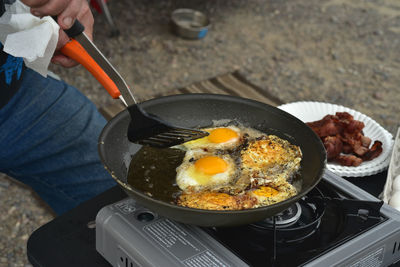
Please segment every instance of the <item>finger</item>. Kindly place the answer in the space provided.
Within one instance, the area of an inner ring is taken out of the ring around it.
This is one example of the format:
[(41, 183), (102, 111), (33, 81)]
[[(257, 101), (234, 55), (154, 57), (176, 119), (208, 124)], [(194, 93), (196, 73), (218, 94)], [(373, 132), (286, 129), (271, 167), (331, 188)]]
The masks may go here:
[(70, 39), (65, 32), (61, 29), (59, 29), (59, 38), (57, 43), (56, 48), (55, 50), (57, 51), (61, 49), (67, 42), (69, 42)]
[(57, 0), (50, 0), (43, 5), (31, 8), (31, 13), (36, 16), (44, 16), (49, 15), (54, 16), (59, 14), (70, 4), (68, 3), (72, 0), (65, 0), (61, 1)]
[(51, 61), (55, 64), (60, 65), (67, 68), (72, 67), (78, 65), (78, 63), (66, 56), (62, 54), (59, 50), (70, 40), (66, 33), (61, 29), (59, 31), (59, 37), (58, 42), (56, 48), (56, 52), (55, 52)]
[(39, 7), (46, 4), (46, 3), (50, 1), (51, 0), (21, 0), (21, 2), (28, 6), (32, 8), (37, 7)]
[(61, 54), (55, 54), (51, 60), (52, 63), (63, 66), (63, 67), (70, 68), (75, 66), (79, 64), (75, 61), (69, 58), (68, 57)]
[(85, 30), (84, 31), (89, 38), (92, 39), (93, 31), (94, 20), (93, 15), (87, 2), (85, 2), (82, 6), (78, 15), (78, 19), (85, 28)]
[(60, 26), (64, 29), (69, 29), (73, 24), (78, 15), (83, 7), (83, 2), (78, 0), (71, 0), (69, 5), (58, 15), (58, 22)]

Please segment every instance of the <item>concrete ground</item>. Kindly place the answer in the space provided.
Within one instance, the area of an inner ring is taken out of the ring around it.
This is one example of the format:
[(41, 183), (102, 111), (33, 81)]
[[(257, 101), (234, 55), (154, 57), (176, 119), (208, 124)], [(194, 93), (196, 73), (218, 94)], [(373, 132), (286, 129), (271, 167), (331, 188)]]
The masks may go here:
[[(121, 73), (137, 94), (145, 92), (163, 92), (234, 70), (238, 70), (250, 81), (277, 96), (285, 102), (312, 100), (340, 104), (357, 110), (371, 117), (394, 135), (399, 127), (400, 117), (400, 2), (396, 0), (290, 0), (286, 1), (264, 0), (240, 0), (228, 1), (216, 0), (176, 1), (121, 0), (109, 2), (109, 7), (121, 34), (117, 37), (109, 38), (110, 28), (103, 16), (95, 13), (95, 42)], [(28, 237), (34, 230), (53, 218), (51, 211), (27, 188), (6, 177), (1, 177), (0, 185), (0, 266), (28, 266), (25, 248)], [(212, 26), (204, 40), (194, 41), (183, 40), (171, 34), (169, 27), (169, 15), (175, 8), (193, 8), (204, 12), (211, 18)], [(92, 76), (81, 67), (66, 69), (51, 67), (52, 71), (81, 90), (100, 107), (114, 102)]]

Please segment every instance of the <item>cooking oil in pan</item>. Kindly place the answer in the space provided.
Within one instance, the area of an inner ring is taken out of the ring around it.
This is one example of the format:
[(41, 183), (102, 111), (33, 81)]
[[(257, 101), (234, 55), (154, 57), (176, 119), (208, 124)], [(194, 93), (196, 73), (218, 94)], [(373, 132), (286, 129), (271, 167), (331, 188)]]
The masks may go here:
[(186, 151), (171, 148), (161, 149), (143, 146), (132, 158), (128, 172), (128, 183), (133, 187), (151, 196), (156, 199), (172, 203), (174, 203), (181, 191), (176, 183), (176, 169), (182, 162), (185, 152)]

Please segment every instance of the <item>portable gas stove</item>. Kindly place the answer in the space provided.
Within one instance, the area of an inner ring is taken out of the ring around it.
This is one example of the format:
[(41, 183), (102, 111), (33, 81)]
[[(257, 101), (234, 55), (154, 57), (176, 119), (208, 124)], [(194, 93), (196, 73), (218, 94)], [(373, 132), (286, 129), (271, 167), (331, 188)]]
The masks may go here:
[(400, 213), (339, 176), (327, 171), (318, 186), (298, 202), (282, 213), (254, 224), (230, 228), (204, 228), (181, 224), (160, 216), (136, 203), (134, 199), (128, 198), (100, 209), (96, 219), (96, 249), (112, 266), (208, 266), (352, 266), (363, 267), (388, 266), (400, 261)]

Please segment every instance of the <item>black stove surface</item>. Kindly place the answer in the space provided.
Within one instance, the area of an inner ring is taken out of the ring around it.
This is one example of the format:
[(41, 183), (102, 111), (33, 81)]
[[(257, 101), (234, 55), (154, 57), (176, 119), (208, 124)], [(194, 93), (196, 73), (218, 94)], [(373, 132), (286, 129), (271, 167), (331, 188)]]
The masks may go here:
[(258, 223), (243, 226), (228, 228), (205, 228), (204, 230), (217, 239), (251, 266), (265, 266), (266, 262), (273, 266), (300, 266), (338, 246), (386, 220), (379, 211), (384, 202), (363, 201), (349, 198), (345, 193), (322, 180), (310, 193), (295, 205), (289, 208), (286, 212)]
[[(103, 207), (122, 200), (128, 196), (120, 187), (116, 186), (96, 197), (82, 204), (76, 208), (58, 217), (50, 222), (35, 230), (29, 238), (27, 246), (27, 255), (31, 264), (35, 266), (45, 267), (50, 266), (66, 267), (73, 266), (91, 266), (108, 267), (111, 265), (96, 251), (95, 238), (95, 229), (88, 228), (87, 224), (95, 219), (97, 214)], [(377, 197), (383, 189), (387, 175), (386, 171), (374, 175), (363, 177), (344, 177), (350, 182)], [(260, 265), (263, 260), (266, 267), (265, 262), (270, 262), (269, 258), (273, 253), (262, 255), (256, 255), (252, 261), (252, 254), (245, 251), (242, 254), (245, 260), (255, 266)], [(282, 260), (279, 264), (283, 265), (289, 261), (281, 258), (288, 257), (292, 255), (283, 255), (279, 253), (276, 258)], [(269, 248), (273, 247), (271, 239), (266, 240), (266, 242), (270, 243)], [(210, 233), (215, 231), (212, 229), (207, 229)], [(292, 260), (290, 265), (294, 266), (294, 260)], [(324, 252), (318, 252), (314, 254), (321, 254)]]

